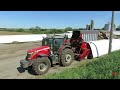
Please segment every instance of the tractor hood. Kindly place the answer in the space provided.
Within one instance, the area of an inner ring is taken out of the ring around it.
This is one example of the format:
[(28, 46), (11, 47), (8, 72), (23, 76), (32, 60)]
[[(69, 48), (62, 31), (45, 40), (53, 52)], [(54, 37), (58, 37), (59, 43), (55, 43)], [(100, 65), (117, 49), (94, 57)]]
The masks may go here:
[(34, 48), (30, 50), (28, 50), (28, 54), (29, 53), (37, 51), (40, 51), (48, 49), (50, 49), (50, 47), (48, 46), (39, 46), (41, 47)]

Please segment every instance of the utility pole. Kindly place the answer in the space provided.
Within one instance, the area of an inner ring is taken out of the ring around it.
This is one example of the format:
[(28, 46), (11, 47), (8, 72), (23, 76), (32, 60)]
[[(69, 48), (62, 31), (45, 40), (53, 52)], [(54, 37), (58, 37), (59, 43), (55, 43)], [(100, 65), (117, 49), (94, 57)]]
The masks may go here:
[(112, 39), (113, 35), (114, 23), (114, 15), (115, 11), (112, 11), (112, 15), (111, 24), (110, 36), (109, 41), (109, 49), (108, 54), (111, 53), (112, 45)]

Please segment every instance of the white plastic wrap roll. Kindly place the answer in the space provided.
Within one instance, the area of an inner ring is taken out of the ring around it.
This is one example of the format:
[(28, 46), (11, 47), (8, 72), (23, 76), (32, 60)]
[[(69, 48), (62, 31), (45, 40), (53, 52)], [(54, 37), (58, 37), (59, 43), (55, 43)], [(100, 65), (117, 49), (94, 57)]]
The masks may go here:
[(44, 38), (42, 37), (47, 37), (47, 35), (45, 34), (34, 34), (32, 35), (1, 35), (0, 38), (0, 43), (11, 43), (15, 41), (19, 42), (23, 42), (36, 41), (40, 41)]
[[(92, 41), (88, 42), (90, 46), (92, 51), (93, 57), (97, 57), (107, 54), (109, 49), (109, 40), (100, 40), (96, 41)], [(112, 50), (110, 51), (113, 51), (120, 50), (120, 39), (113, 39), (112, 44)]]

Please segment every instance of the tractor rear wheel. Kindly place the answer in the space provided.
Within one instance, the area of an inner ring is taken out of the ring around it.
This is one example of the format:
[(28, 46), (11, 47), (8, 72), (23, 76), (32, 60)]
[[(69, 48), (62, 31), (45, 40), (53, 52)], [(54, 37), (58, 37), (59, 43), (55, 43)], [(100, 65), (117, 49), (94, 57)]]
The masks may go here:
[(51, 64), (50, 60), (46, 57), (42, 57), (44, 58), (36, 58), (38, 59), (34, 62), (32, 66), (34, 71), (35, 71), (35, 73), (39, 75), (43, 75), (43, 74), (47, 73), (51, 65)]
[(74, 54), (72, 50), (68, 48), (64, 49), (61, 53), (60, 58), (60, 65), (63, 66), (68, 66), (73, 62), (74, 58)]
[(93, 59), (92, 53), (91, 55), (90, 53), (87, 57), (87, 59)]

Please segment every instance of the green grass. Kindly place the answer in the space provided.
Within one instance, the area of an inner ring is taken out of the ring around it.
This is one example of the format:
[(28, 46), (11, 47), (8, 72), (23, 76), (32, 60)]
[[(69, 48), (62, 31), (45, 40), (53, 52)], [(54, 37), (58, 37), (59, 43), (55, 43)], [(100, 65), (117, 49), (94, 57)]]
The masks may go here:
[(120, 35), (116, 35), (117, 38), (120, 38)]
[[(109, 55), (107, 55), (97, 58), (95, 61), (87, 63), (86, 65), (78, 66), (77, 68), (73, 68), (65, 70), (63, 72), (51, 74), (47, 75), (42, 78), (47, 79), (120, 79), (120, 73), (119, 75), (120, 71), (120, 51), (117, 51), (113, 52)], [(118, 73), (114, 75), (111, 74), (114, 72)]]
[(32, 33), (22, 32), (17, 32), (5, 31), (0, 31), (0, 35), (22, 35), (26, 34), (30, 34)]

